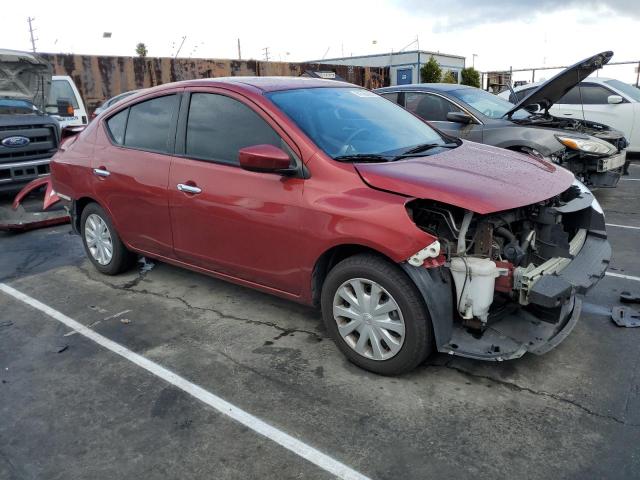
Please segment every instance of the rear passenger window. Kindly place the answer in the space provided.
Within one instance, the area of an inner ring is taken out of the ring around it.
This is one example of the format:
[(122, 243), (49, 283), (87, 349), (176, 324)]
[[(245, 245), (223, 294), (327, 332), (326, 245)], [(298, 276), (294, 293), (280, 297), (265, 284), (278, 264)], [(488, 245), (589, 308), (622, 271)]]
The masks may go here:
[(131, 107), (127, 125), (124, 144), (128, 147), (136, 148), (169, 154), (169, 135), (172, 128), (172, 119), (177, 110), (178, 103), (178, 99), (177, 95), (168, 95), (136, 104)]
[(279, 136), (261, 117), (244, 104), (234, 99), (221, 95), (205, 93), (195, 93), (191, 96), (186, 135), (186, 154), (191, 157), (207, 160), (212, 160), (232, 164), (239, 164), (238, 155), (238, 150), (245, 147), (262, 144), (270, 144), (288, 150)]
[(120, 145), (122, 145), (124, 141), (125, 128), (128, 114), (128, 108), (108, 118), (107, 123), (108, 129), (114, 142)]

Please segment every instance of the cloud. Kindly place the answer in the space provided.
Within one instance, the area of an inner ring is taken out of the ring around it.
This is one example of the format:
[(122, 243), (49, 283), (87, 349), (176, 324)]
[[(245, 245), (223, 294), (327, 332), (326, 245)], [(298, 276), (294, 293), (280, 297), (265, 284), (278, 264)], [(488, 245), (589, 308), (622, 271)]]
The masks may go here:
[(607, 10), (617, 14), (640, 19), (640, 11), (637, 0), (516, 0), (395, 0), (396, 5), (409, 12), (437, 19), (433, 31), (452, 30), (486, 24), (513, 21), (529, 21), (539, 14), (546, 14), (577, 7), (584, 13), (595, 13), (602, 10)]

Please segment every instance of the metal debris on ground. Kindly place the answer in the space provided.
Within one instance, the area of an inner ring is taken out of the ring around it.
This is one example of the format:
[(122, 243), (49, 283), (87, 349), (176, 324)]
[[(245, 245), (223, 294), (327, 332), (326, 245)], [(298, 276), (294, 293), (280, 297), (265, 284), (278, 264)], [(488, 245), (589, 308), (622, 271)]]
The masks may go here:
[(611, 317), (614, 322), (619, 326), (624, 327), (640, 327), (640, 312), (625, 306), (619, 306), (613, 308), (611, 313)]
[(144, 257), (140, 257), (138, 261), (141, 265), (140, 269), (140, 273), (146, 273), (151, 270), (155, 267), (155, 263), (154, 262), (149, 260)]

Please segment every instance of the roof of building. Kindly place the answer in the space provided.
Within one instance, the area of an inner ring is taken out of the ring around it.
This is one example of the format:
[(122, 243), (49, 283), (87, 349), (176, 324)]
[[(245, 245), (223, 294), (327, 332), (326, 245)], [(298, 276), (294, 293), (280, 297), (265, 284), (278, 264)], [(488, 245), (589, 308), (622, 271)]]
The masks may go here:
[(370, 58), (390, 56), (402, 54), (417, 54), (417, 53), (429, 55), (437, 55), (441, 56), (461, 59), (466, 60), (466, 57), (458, 55), (422, 50), (412, 50), (406, 51), (391, 52), (376, 54), (362, 55), (328, 58), (317, 60), (311, 60), (306, 63), (329, 63), (333, 61), (346, 60), (356, 59), (363, 58)]

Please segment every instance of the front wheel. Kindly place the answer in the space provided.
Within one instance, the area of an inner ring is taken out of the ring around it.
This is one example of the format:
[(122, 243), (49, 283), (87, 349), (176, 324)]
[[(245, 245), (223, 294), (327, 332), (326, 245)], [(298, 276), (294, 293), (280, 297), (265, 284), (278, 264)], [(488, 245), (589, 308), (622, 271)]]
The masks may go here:
[(321, 303), (324, 323), (337, 346), (351, 362), (372, 372), (384, 375), (395, 375), (410, 371), (422, 362), (432, 351), (432, 331), (431, 320), (422, 298), (415, 285), (398, 266), (378, 256), (371, 254), (360, 254), (341, 261), (329, 272), (323, 286)]
[(91, 203), (83, 209), (81, 217), (81, 234), (85, 250), (89, 258), (97, 270), (108, 275), (115, 275), (131, 267), (135, 260), (135, 255), (127, 250), (115, 229), (111, 220), (102, 207), (95, 203)]

